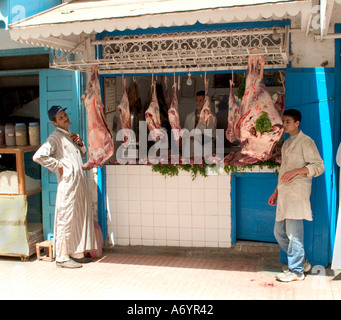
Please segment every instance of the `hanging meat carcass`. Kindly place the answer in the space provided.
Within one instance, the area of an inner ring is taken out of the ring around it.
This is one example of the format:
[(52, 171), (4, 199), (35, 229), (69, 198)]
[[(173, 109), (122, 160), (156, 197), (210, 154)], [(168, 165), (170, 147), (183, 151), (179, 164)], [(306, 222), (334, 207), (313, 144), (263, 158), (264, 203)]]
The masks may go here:
[(166, 76), (164, 77), (165, 91), (165, 100), (166, 104), (169, 104), (170, 100), (168, 92), (168, 77)]
[(177, 83), (173, 83), (173, 95), (171, 105), (168, 111), (168, 114), (169, 122), (173, 130), (172, 131), (175, 141), (179, 141), (180, 138), (182, 134), (182, 129), (180, 123), (180, 119), (178, 111), (178, 107), (177, 88)]
[[(272, 160), (277, 163), (281, 163), (281, 148), (283, 144), (284, 140), (284, 136), (283, 134), (275, 146), (272, 154), (271, 159)], [(275, 101), (274, 106), (282, 119), (283, 115), (285, 103), (284, 100), (285, 95), (277, 91), (276, 95), (277, 95), (276, 103)]]
[(130, 112), (129, 101), (126, 86), (126, 79), (124, 79), (123, 82), (123, 95), (120, 103), (118, 107), (118, 108), (120, 115), (121, 129), (124, 133), (124, 144), (126, 148), (129, 145), (130, 141)]
[(150, 134), (155, 141), (157, 137), (162, 138), (164, 137), (164, 132), (160, 129), (161, 127), (160, 113), (159, 106), (156, 93), (156, 81), (154, 81), (152, 85), (152, 99), (148, 109), (147, 109), (145, 113), (145, 117)]
[(232, 143), (236, 137), (241, 143), (241, 155), (229, 155), (225, 158), (225, 162), (237, 165), (250, 164), (270, 159), (275, 146), (280, 139), (283, 133), (283, 129), (281, 117), (271, 98), (271, 97), (265, 86), (263, 79), (263, 74), (265, 61), (263, 56), (259, 55), (250, 55), (248, 62), (245, 90), (240, 108), (238, 110), (232, 91), (232, 82), (230, 85), (230, 101), (229, 112), (231, 108), (232, 113), (229, 117), (229, 126), (226, 132), (226, 136)]
[(210, 80), (206, 79), (205, 84), (205, 98), (204, 105), (200, 113), (199, 119), (198, 122), (204, 122), (206, 126), (208, 126), (210, 122), (211, 118), (214, 122), (216, 117), (213, 113), (212, 113), (210, 105), (209, 97), (208, 92), (208, 87), (209, 81)]
[(238, 125), (239, 125), (240, 113), (240, 108), (235, 99), (235, 96), (233, 92), (233, 82), (234, 81), (230, 80), (229, 104), (228, 113), (228, 127), (225, 134), (228, 141), (229, 140), (232, 144), (237, 138), (239, 141), (240, 137), (240, 131)]
[[(142, 108), (142, 104), (137, 84), (135, 80), (134, 80), (128, 91), (128, 96), (130, 112), (130, 132), (134, 132), (135, 136), (135, 141), (139, 141), (139, 119)], [(134, 137), (130, 137), (131, 139)]]
[(98, 72), (98, 65), (93, 65), (91, 69), (92, 73), (90, 80), (86, 89), (81, 98), (81, 106), (83, 101), (87, 112), (88, 149), (89, 157), (88, 162), (84, 164), (82, 168), (86, 170), (96, 167), (102, 167), (105, 161), (109, 159), (113, 154), (114, 150), (112, 134), (107, 124), (103, 110), (104, 106), (101, 100), (101, 93)]

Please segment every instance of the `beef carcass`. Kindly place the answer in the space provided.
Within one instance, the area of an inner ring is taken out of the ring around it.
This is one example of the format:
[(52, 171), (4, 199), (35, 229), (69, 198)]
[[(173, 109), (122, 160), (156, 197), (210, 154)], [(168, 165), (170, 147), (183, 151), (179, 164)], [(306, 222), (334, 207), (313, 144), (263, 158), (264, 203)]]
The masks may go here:
[(126, 87), (126, 79), (124, 79), (123, 82), (123, 95), (119, 105), (118, 108), (120, 114), (121, 130), (123, 131), (124, 135), (124, 144), (127, 148), (130, 142), (130, 113), (129, 101), (127, 92)]
[(168, 111), (168, 116), (170, 124), (172, 128), (173, 138), (174, 136), (175, 141), (179, 141), (179, 140), (182, 135), (182, 129), (180, 123), (180, 119), (178, 111), (178, 107), (177, 88), (177, 83), (173, 83), (173, 95), (171, 105)]
[[(277, 163), (281, 163), (281, 148), (284, 142), (284, 135), (282, 135), (282, 136), (275, 146), (274, 150), (270, 159)], [(283, 116), (285, 102), (284, 104), (284, 94), (278, 92), (276, 93), (277, 97), (277, 98), (274, 104), (274, 106), (278, 112), (281, 117)]]
[[(241, 164), (254, 163), (260, 161), (265, 161), (270, 158), (276, 144), (280, 139), (283, 133), (282, 119), (273, 102), (270, 95), (265, 86), (263, 79), (263, 73), (265, 61), (262, 55), (250, 55), (248, 63), (245, 90), (240, 109), (240, 117), (237, 126), (237, 135), (241, 143), (241, 152), (243, 156), (237, 157), (239, 161), (231, 164)], [(263, 130), (259, 129), (263, 126), (258, 126), (261, 122), (266, 123), (267, 129)]]
[(207, 127), (212, 118), (213, 122), (214, 121), (216, 116), (212, 113), (210, 105), (210, 102), (208, 92), (208, 87), (209, 81), (210, 80), (206, 79), (205, 84), (205, 100), (204, 105), (200, 113), (199, 119), (198, 122), (204, 122)]
[(91, 69), (92, 73), (90, 80), (86, 89), (81, 98), (81, 106), (84, 101), (87, 114), (88, 149), (89, 157), (88, 162), (84, 164), (82, 168), (86, 170), (96, 167), (102, 167), (105, 161), (109, 159), (113, 154), (114, 151), (113, 138), (112, 134), (107, 124), (103, 110), (104, 106), (101, 100), (101, 93), (98, 72), (98, 65), (93, 65)]
[(236, 139), (240, 140), (240, 132), (238, 124), (239, 124), (240, 114), (240, 107), (237, 103), (235, 99), (235, 96), (233, 92), (233, 82), (234, 81), (230, 80), (229, 104), (228, 111), (228, 127), (225, 133), (226, 137), (226, 139), (233, 143)]
[(146, 122), (152, 138), (153, 138), (155, 141), (157, 137), (162, 138), (164, 137), (164, 133), (161, 129), (160, 111), (156, 93), (156, 81), (154, 81), (152, 87), (152, 99), (148, 109), (146, 110), (145, 115)]
[(274, 95), (277, 95), (277, 98), (275, 104), (274, 102), (274, 106), (281, 118), (283, 115), (285, 103), (285, 97), (283, 93), (278, 92)]
[(165, 91), (165, 100), (166, 104), (169, 104), (170, 100), (168, 92), (168, 77), (166, 76), (164, 77)]

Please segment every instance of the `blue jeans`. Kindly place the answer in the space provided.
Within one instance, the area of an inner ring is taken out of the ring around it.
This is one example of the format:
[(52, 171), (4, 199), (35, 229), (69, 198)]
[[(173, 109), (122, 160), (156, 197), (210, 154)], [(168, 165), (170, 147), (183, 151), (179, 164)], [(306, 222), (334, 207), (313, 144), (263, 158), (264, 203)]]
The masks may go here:
[(304, 265), (305, 256), (304, 245), (304, 235), (303, 220), (286, 219), (282, 221), (276, 221), (274, 229), (274, 235), (280, 246), (283, 251), (287, 254), (288, 264), (288, 268), (293, 272), (298, 274), (302, 274), (304, 269), (303, 265)]

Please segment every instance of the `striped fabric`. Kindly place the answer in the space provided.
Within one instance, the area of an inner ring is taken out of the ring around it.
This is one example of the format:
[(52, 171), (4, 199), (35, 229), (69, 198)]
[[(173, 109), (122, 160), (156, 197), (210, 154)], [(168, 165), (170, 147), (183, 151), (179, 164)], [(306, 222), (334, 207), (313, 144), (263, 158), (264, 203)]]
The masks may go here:
[[(86, 147), (79, 148), (73, 141), (70, 136), (70, 132), (56, 127), (54, 132), (48, 137), (46, 141), (37, 151), (33, 157), (34, 161), (56, 173), (58, 183), (55, 209), (54, 232), (54, 252), (56, 261), (65, 261), (69, 259), (69, 255), (78, 253), (82, 253), (87, 250), (97, 249), (96, 239), (94, 233), (94, 223), (91, 202), (86, 173), (82, 168), (83, 163), (82, 160), (86, 153)], [(63, 176), (59, 175), (58, 165), (60, 162), (63, 166)]]

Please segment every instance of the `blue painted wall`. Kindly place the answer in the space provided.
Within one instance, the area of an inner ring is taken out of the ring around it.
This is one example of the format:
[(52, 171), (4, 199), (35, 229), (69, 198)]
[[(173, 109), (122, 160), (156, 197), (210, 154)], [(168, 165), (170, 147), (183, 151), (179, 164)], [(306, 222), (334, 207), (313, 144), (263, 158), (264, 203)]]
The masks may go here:
[[(319, 68), (293, 69), (287, 68), (286, 73), (286, 92), (285, 109), (295, 108), (302, 112), (302, 120), (300, 129), (314, 140), (325, 163), (325, 171), (323, 175), (313, 179), (311, 198), (311, 205), (313, 213), (313, 222), (304, 221), (305, 234), (305, 248), (307, 257), (312, 264), (326, 266), (331, 262), (331, 257), (335, 235), (335, 223), (337, 214), (338, 182), (338, 172), (335, 161), (336, 152), (340, 141), (340, 68)], [(271, 208), (266, 208), (268, 199), (276, 185), (276, 180), (272, 176), (267, 177), (262, 174), (245, 173), (247, 174), (233, 174), (231, 181), (232, 221), (232, 242), (241, 239), (264, 241), (272, 241), (269, 227), (273, 228), (275, 215), (271, 216)], [(281, 257), (282, 262), (286, 262), (283, 251)]]
[(19, 21), (46, 10), (58, 5), (62, 3), (62, 0), (41, 0), (37, 1), (19, 0), (9, 0), (5, 1), (0, 1), (0, 19), (2, 22), (0, 25), (0, 27), (3, 27), (7, 29), (9, 24)]
[[(335, 210), (335, 221), (331, 220), (331, 230), (330, 228), (331, 236), (331, 251), (334, 252), (334, 244), (335, 238), (336, 226), (338, 219), (338, 215), (340, 203), (339, 193), (340, 183), (339, 185), (340, 173), (340, 168), (334, 162), (335, 181), (336, 179), (335, 191), (335, 195), (332, 201), (333, 210)], [(335, 42), (335, 87), (336, 91), (335, 98), (335, 104), (341, 106), (341, 44), (341, 39), (336, 39)], [(340, 116), (340, 112), (334, 115), (335, 119), (334, 120), (335, 124), (334, 131), (335, 138), (334, 147), (334, 154), (336, 154), (339, 145), (341, 141), (341, 136), (340, 123), (341, 125)], [(335, 33), (341, 33), (341, 23), (335, 25)]]
[(336, 214), (335, 208), (336, 190), (335, 158), (336, 146), (336, 134), (340, 125), (339, 123), (340, 105), (335, 103), (336, 99), (340, 94), (339, 89), (335, 87), (336, 79), (338, 76), (335, 68), (313, 68), (311, 69), (288, 69), (286, 73), (286, 109), (292, 108), (300, 110), (302, 114), (301, 130), (315, 141), (325, 165), (325, 171), (323, 175), (313, 179), (311, 199), (311, 203), (313, 214), (313, 222), (305, 222), (305, 248), (307, 252), (308, 258), (312, 263), (325, 266), (331, 261), (331, 245), (334, 241), (330, 226), (334, 223)]

